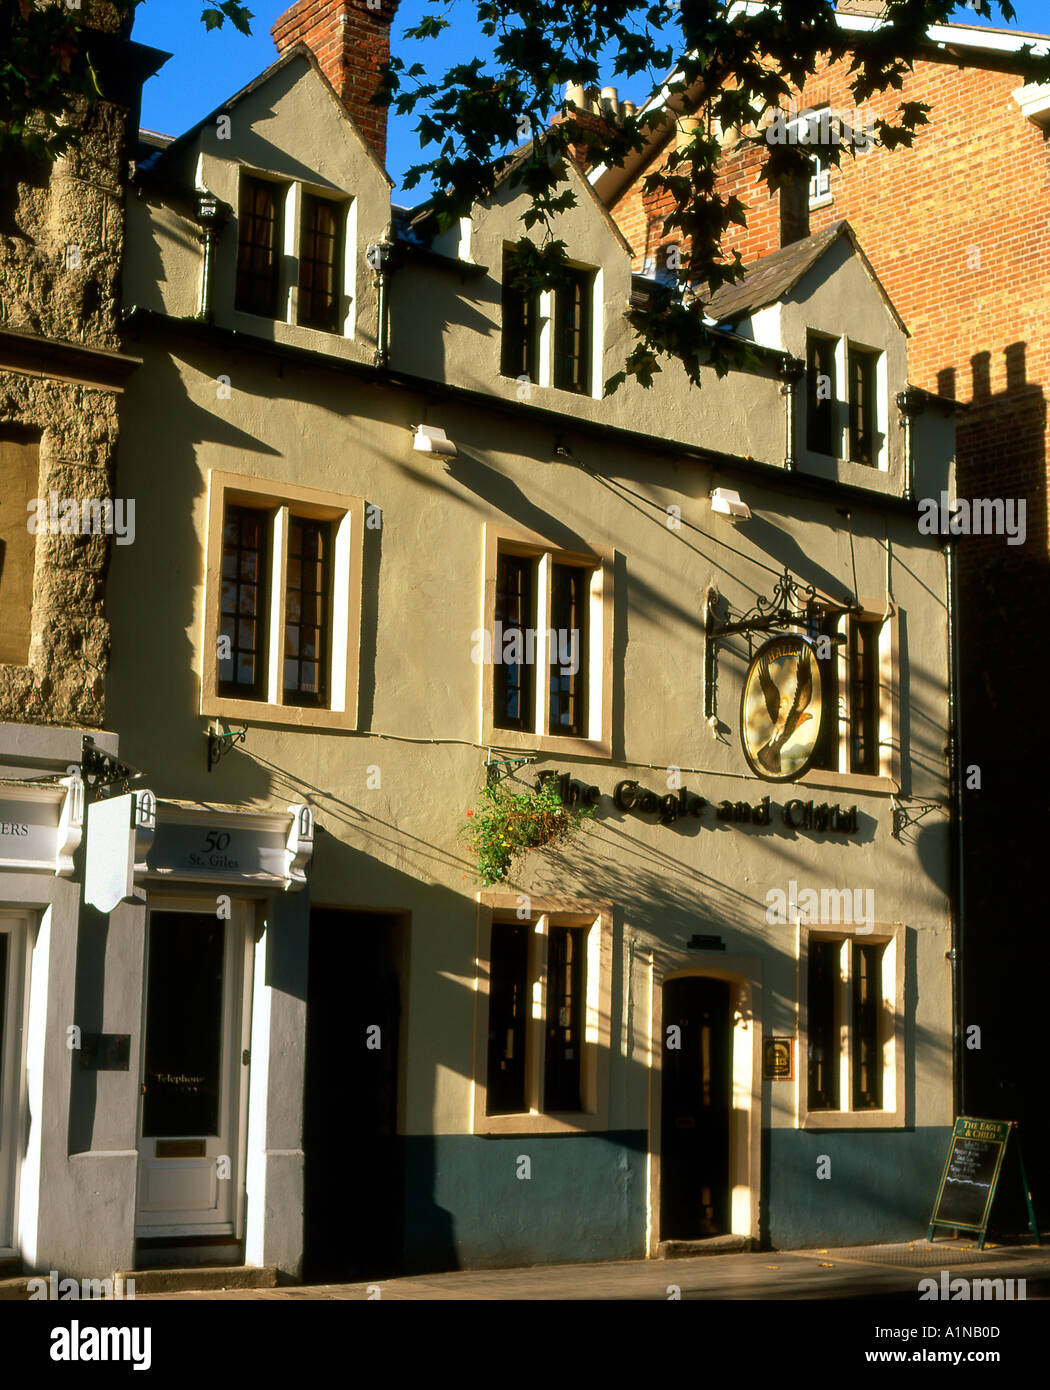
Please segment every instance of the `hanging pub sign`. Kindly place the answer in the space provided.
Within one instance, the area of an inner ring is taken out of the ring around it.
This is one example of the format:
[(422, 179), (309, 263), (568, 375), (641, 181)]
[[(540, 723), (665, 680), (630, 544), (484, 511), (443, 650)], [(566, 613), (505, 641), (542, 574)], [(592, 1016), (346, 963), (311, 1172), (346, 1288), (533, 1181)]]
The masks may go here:
[(818, 662), (812, 645), (801, 635), (784, 635), (765, 642), (752, 659), (745, 678), (740, 717), (742, 746), (749, 765), (757, 775), (767, 780), (785, 781), (797, 779), (808, 769), (815, 753), (821, 727), (821, 678)]

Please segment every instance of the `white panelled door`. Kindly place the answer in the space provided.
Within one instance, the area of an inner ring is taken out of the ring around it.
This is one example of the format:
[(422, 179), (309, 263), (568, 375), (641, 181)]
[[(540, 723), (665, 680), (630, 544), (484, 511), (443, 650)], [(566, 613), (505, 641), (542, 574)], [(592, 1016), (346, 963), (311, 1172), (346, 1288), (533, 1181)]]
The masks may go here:
[(22, 1128), (20, 1123), (25, 1103), (25, 980), (28, 918), (19, 914), (0, 912), (0, 1250), (10, 1249), (14, 1246), (15, 1207), (18, 1166), (21, 1155)]
[(234, 899), (228, 921), (217, 915), (213, 907), (172, 900), (151, 902), (147, 927), (139, 1141), (139, 1172), (136, 1229), (137, 1236), (241, 1235), (243, 1175), (250, 1014), (249, 905)]

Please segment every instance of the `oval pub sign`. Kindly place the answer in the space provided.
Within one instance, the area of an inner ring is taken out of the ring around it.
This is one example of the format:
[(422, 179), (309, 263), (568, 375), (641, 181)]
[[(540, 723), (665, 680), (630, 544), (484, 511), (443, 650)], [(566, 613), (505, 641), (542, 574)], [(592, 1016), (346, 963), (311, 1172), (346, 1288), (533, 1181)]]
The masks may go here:
[(741, 709), (741, 739), (745, 755), (753, 771), (766, 780), (785, 781), (796, 779), (808, 769), (816, 750), (821, 726), (821, 674), (812, 645), (801, 635), (787, 635), (767, 641), (753, 657), (745, 678)]

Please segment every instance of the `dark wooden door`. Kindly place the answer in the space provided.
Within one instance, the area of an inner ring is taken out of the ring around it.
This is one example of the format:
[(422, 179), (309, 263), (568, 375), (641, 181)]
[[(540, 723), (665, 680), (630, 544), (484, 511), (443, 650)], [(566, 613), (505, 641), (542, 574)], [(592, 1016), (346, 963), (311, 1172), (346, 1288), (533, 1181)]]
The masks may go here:
[(317, 1283), (381, 1277), (399, 1269), (403, 1245), (403, 1155), (397, 1130), (399, 1061), (398, 1044), (401, 997), (398, 966), (402, 921), (391, 915), (315, 909), (311, 910), (304, 1111), (304, 1281)]
[[(661, 1239), (696, 1239), (730, 1232), (729, 1170), (729, 1128), (731, 1097), (731, 1034), (730, 987), (728, 982), (697, 977), (683, 977), (664, 984), (661, 1141)], [(668, 1027), (675, 1024), (681, 1033), (669, 1040)], [(679, 1047), (667, 1045), (677, 1040)]]

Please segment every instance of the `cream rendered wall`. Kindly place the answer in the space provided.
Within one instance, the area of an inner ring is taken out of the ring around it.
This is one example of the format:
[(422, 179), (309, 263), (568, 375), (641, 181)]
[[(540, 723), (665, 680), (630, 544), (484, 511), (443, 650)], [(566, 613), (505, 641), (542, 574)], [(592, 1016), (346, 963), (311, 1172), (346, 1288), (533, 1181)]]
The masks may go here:
[[(665, 970), (704, 964), (685, 944), (695, 931), (724, 935), (729, 956), (763, 958), (763, 1031), (793, 1033), (797, 984), (793, 930), (765, 923), (766, 893), (789, 886), (874, 888), (878, 920), (908, 923), (907, 1124), (947, 1124), (951, 1117), (946, 814), (934, 812), (901, 844), (892, 838), (888, 793), (812, 782), (788, 792), (750, 776), (736, 730), (747, 643), (737, 638), (719, 648), (717, 732), (703, 720), (703, 603), (714, 586), (741, 612), (771, 590), (782, 569), (838, 598), (854, 591), (866, 603), (899, 605), (902, 754), (908, 795), (945, 798), (946, 684), (943, 556), (906, 513), (883, 516), (853, 497), (847, 521), (836, 498), (803, 496), (783, 474), (784, 404), (775, 377), (737, 373), (694, 390), (670, 362), (649, 393), (629, 384), (605, 402), (533, 385), (529, 403), (499, 373), (499, 281), (503, 243), (518, 239), (523, 201), (506, 190), (471, 225), (470, 256), (490, 271), (477, 279), (409, 262), (392, 275), (392, 367), (436, 382), (433, 392), (250, 352), (253, 337), (370, 363), (376, 317), (364, 246), (381, 236), (389, 217), (388, 186), (362, 143), (308, 64), (290, 64), (234, 107), (230, 142), (207, 130), (171, 164), (233, 202), (238, 163), (358, 197), (358, 337), (350, 340), (232, 312), (235, 225), (220, 236), (215, 292), (215, 324), (245, 332), (244, 344), (146, 322), (132, 348), (146, 360), (126, 390), (117, 487), (137, 502), (137, 544), (114, 549), (107, 599), (114, 634), (107, 706), (125, 759), (145, 771), (157, 796), (273, 808), (309, 801), (320, 827), (309, 879), (312, 905), (406, 910), (412, 916), (402, 1126), (405, 1134), (464, 1134), (471, 1129), (476, 878), (458, 828), (483, 783), (485, 751), (476, 747), (482, 674), (469, 655), (481, 621), (484, 527), (532, 531), (556, 549), (614, 552), (612, 759), (542, 758), (519, 779), (553, 766), (609, 794), (624, 777), (662, 791), (670, 764), (710, 803), (703, 820), (665, 826), (604, 804), (579, 848), (558, 863), (535, 855), (509, 889), (615, 903), (613, 977), (632, 986), (612, 992), (610, 1129), (645, 1128), (650, 1038), (646, 957)], [(209, 469), (356, 496), (381, 509), (382, 528), (364, 533), (359, 732), (339, 732), (250, 723), (246, 742), (208, 774), (199, 692), (205, 624), (203, 580)], [(904, 337), (854, 253), (825, 256), (782, 312), (786, 348), (802, 356), (806, 320), (887, 346), (890, 394), (904, 387)], [(629, 254), (580, 179), (579, 205), (557, 221), (572, 259), (602, 267), (605, 376), (620, 368), (628, 344)], [(758, 801), (768, 793), (777, 805), (794, 795), (858, 806), (862, 832), (856, 841), (716, 823), (711, 807), (722, 799)], [(769, 481), (580, 432), (580, 417), (770, 463)], [(151, 236), (165, 266), (159, 301), (180, 314), (199, 284), (200, 254), (171, 215), (153, 215)], [(410, 428), (421, 421), (442, 426), (460, 450), (452, 461), (412, 451)], [(709, 493), (717, 485), (739, 488), (754, 515), (736, 526), (710, 512)], [(950, 428), (926, 431), (921, 467), (950, 476)], [(150, 255), (138, 247), (129, 261), (128, 301), (148, 303)], [(769, 1087), (763, 1123), (791, 1127), (790, 1087)], [(897, 452), (886, 475), (860, 469), (850, 482), (900, 492)], [(443, 382), (495, 396), (500, 411), (443, 394)], [(681, 528), (667, 526), (668, 506), (681, 508)]]
[[(524, 394), (521, 384), (500, 374), (500, 307), (503, 246), (524, 234), (520, 217), (528, 203), (507, 184), (500, 189), (492, 204), (475, 213), (470, 244), (472, 261), (488, 268), (484, 277), (462, 277), (409, 263), (394, 274), (392, 294), (392, 363), (406, 372), (452, 383), (517, 402)], [(887, 468), (876, 469), (811, 454), (805, 449), (805, 384), (796, 389), (796, 459), (799, 470), (898, 496), (903, 482), (901, 431), (892, 398), (907, 385), (906, 337), (875, 281), (847, 238), (841, 237), (783, 301), (757, 313), (752, 324), (756, 343), (806, 359), (806, 326), (882, 350), (886, 383), (881, 408), (888, 435)], [(664, 359), (652, 388), (645, 390), (629, 380), (607, 399), (580, 396), (532, 383), (527, 399), (538, 407), (782, 466), (785, 452), (784, 402), (773, 363), (746, 377), (736, 373), (720, 380), (713, 369), (703, 369), (701, 390), (694, 389), (676, 364)], [(556, 217), (552, 235), (565, 242), (570, 260), (602, 267), (603, 362), (599, 387), (621, 368), (636, 339), (624, 315), (630, 294), (630, 256), (576, 169), (571, 170), (578, 205)], [(539, 229), (526, 234), (541, 242)]]
[(128, 238), (123, 274), (125, 300), (127, 304), (169, 314), (175, 317), (192, 317), (200, 311), (201, 241), (195, 224), (141, 185), (130, 190), (126, 203)]
[[(624, 316), (631, 291), (630, 253), (577, 169), (569, 171), (578, 205), (556, 216), (552, 236), (565, 242), (569, 260), (602, 269), (602, 357), (597, 398), (571, 394), (551, 386), (531, 385), (529, 400), (541, 408), (567, 412), (573, 416), (717, 450), (744, 453), (778, 465), (783, 459), (783, 409), (777, 380), (770, 375), (750, 377), (745, 391), (737, 381), (719, 381), (713, 370), (705, 370), (703, 390), (692, 389), (673, 363), (666, 361), (649, 392), (628, 381), (609, 398), (600, 398), (605, 381), (621, 369), (635, 337)], [(527, 204), (522, 194), (513, 192), (508, 182), (501, 186), (490, 205), (475, 210), (470, 238), (471, 260), (489, 269), (486, 276), (462, 280), (455, 274), (407, 264), (393, 276), (391, 362), (405, 372), (449, 382), (511, 401), (522, 399), (518, 381), (500, 375), (500, 308), (503, 247), (526, 234), (520, 217)], [(527, 235), (541, 243), (542, 232), (534, 227)]]
[[(769, 592), (782, 567), (833, 595), (857, 591), (865, 601), (893, 598), (902, 613), (902, 742), (910, 795), (945, 796), (945, 663), (943, 558), (905, 515), (883, 519), (853, 507), (853, 540), (833, 501), (794, 496), (772, 472), (769, 483), (648, 455), (610, 440), (572, 437), (578, 465), (552, 461), (554, 424), (484, 410), (309, 367), (278, 363), (148, 327), (136, 348), (147, 360), (129, 387), (120, 458), (120, 488), (137, 499), (138, 542), (113, 554), (109, 597), (115, 644), (107, 698), (125, 759), (146, 771), (156, 795), (271, 807), (308, 800), (322, 829), (310, 871), (314, 905), (400, 908), (412, 912), (405, 1132), (465, 1133), (470, 1129), (475, 879), (457, 829), (482, 784), (485, 751), (470, 747), (477, 735), (481, 668), (471, 663), (472, 634), (479, 625), (484, 525), (526, 528), (560, 549), (602, 547), (616, 552), (612, 760), (542, 759), (519, 777), (553, 766), (609, 793), (624, 776), (661, 790), (668, 765), (682, 767), (684, 784), (710, 801), (806, 796), (860, 808), (859, 841), (717, 824), (709, 807), (702, 822), (665, 826), (603, 806), (597, 826), (561, 865), (536, 856), (510, 889), (616, 903), (614, 970), (621, 979), (627, 943), (693, 964), (684, 947), (694, 930), (724, 934), (730, 955), (764, 955), (764, 1030), (791, 1032), (796, 988), (792, 933), (765, 923), (766, 893), (788, 885), (874, 888), (878, 919), (909, 925), (909, 997), (916, 1001), (909, 1055), (909, 1123), (947, 1123), (950, 1118), (947, 817), (936, 812), (903, 844), (891, 839), (888, 795), (815, 785), (790, 794), (750, 777), (735, 732), (747, 646), (736, 638), (719, 651), (717, 736), (702, 719), (703, 600), (713, 584), (741, 611)], [(207, 472), (211, 468), (357, 495), (382, 509), (382, 530), (365, 533), (360, 724), (376, 736), (250, 725), (246, 744), (208, 774), (198, 696), (204, 621), (202, 588)], [(644, 1124), (647, 1012), (634, 998), (631, 1058), (615, 1061), (609, 1127)], [(423, 417), (443, 425), (461, 450), (451, 462), (412, 451), (408, 426)], [(754, 517), (736, 526), (710, 513), (707, 494), (716, 481), (739, 487)], [(792, 1124), (783, 1092), (774, 1088), (773, 1124)], [(611, 1037), (623, 1038), (622, 1003), (616, 993)], [(664, 524), (671, 503), (682, 507), (681, 531)], [(234, 383), (230, 400), (216, 396), (220, 372)]]

